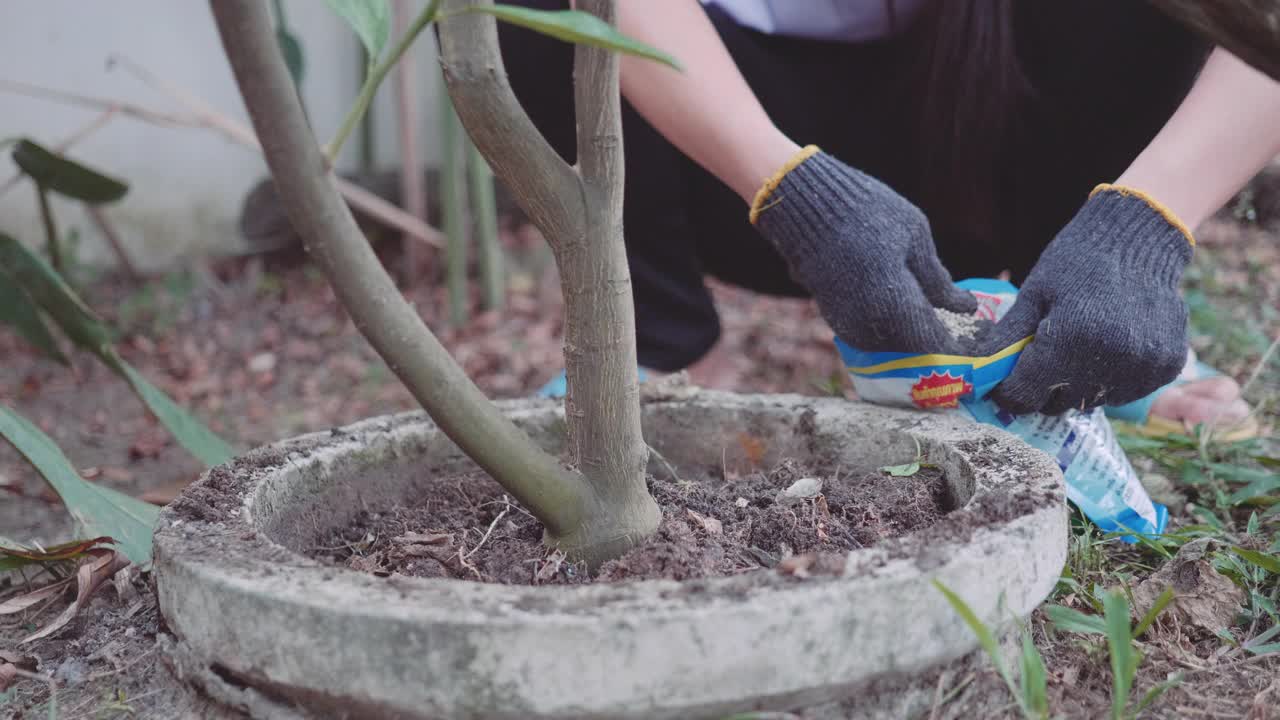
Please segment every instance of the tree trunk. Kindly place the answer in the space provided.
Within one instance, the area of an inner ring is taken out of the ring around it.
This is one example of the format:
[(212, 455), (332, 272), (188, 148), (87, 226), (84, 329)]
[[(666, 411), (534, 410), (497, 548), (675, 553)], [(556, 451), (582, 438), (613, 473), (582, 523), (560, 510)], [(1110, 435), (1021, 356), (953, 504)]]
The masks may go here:
[(1149, 0), (1159, 9), (1206, 38), (1280, 83), (1280, 3), (1275, 0)]
[[(591, 504), (578, 531), (553, 540), (560, 547), (594, 562), (621, 553), (655, 531), (662, 516), (644, 483), (648, 450), (641, 433), (634, 312), (622, 231), (623, 163), (617, 54), (611, 51), (579, 45), (574, 58), (578, 167), (569, 167), (540, 135), (518, 103), (508, 83), (498, 47), (495, 20), (487, 14), (462, 12), (469, 7), (492, 5), (492, 0), (447, 0), (440, 28), (441, 60), (454, 106), (481, 152), (552, 246), (559, 267), (566, 308), (565, 354), (568, 384), (565, 406), (571, 453), (592, 488)], [(616, 0), (579, 0), (578, 7), (613, 23)]]
[(586, 513), (598, 503), (580, 473), (568, 469), (539, 448), (483, 395), (434, 337), (396, 287), (363, 236), (337, 190), (336, 179), (310, 129), (273, 36), (266, 4), (256, 0), (209, 0), (225, 50), (289, 217), (307, 243), (307, 250), (328, 277), (338, 297), (356, 325), (447, 436), (543, 522), (552, 538), (578, 535)]

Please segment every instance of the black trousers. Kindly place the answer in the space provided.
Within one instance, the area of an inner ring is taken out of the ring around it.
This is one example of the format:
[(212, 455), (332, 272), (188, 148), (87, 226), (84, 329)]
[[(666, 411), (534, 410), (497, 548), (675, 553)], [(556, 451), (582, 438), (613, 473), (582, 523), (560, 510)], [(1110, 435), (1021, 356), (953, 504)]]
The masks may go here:
[[(1113, 181), (1156, 134), (1186, 94), (1205, 58), (1205, 45), (1141, 0), (1022, 0), (1014, 24), (1019, 59), (1036, 95), (1019, 113), (1016, 151), (1006, 153), (998, 195), (1005, 236), (977, 240), (963, 227), (944, 227), (931, 217), (938, 253), (954, 277), (990, 277), (1008, 269), (1017, 283), (1097, 183)], [(625, 201), (624, 224), (636, 311), (640, 365), (662, 371), (676, 371), (700, 359), (719, 339), (721, 324), (703, 278), (707, 275), (765, 294), (802, 297), (808, 293), (791, 279), (781, 256), (750, 226), (742, 199), (673, 147), (624, 102)], [(799, 144), (812, 144), (900, 190), (909, 200), (912, 169), (902, 165), (910, 118), (902, 118), (902, 93), (912, 92), (907, 67), (915, 51), (909, 34), (874, 43), (853, 44), (769, 36), (740, 27), (712, 7), (708, 14), (754, 92), (779, 128)], [(500, 22), (500, 40), (506, 68), (518, 99), (546, 138), (570, 163), (575, 159), (575, 133), (572, 93), (573, 46)], [(566, 9), (568, 0), (518, 0), (517, 4), (548, 9)]]

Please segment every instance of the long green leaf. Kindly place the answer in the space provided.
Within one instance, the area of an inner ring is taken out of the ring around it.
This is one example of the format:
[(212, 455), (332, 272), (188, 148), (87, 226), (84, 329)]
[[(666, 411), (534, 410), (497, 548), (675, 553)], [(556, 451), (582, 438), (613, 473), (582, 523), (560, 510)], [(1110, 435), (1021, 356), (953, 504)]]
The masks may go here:
[(1252, 550), (1237, 546), (1232, 546), (1230, 550), (1246, 561), (1271, 573), (1280, 574), (1280, 557)]
[(84, 481), (53, 440), (31, 423), (8, 407), (0, 404), (0, 435), (20, 452), (51, 485), (62, 499), (83, 535), (110, 537), (130, 560), (144, 569), (150, 565), (152, 533), (160, 508), (105, 487)]
[(1168, 690), (1180, 684), (1183, 677), (1180, 672), (1153, 687), (1146, 693), (1133, 713), (1135, 718)]
[(39, 185), (57, 193), (89, 204), (103, 204), (118, 201), (128, 192), (128, 185), (122, 181), (56, 154), (28, 139), (19, 140), (13, 152), (13, 159), (20, 169)]
[(41, 316), (38, 308), (25, 290), (21, 287), (0, 268), (0, 322), (12, 325), (23, 339), (46, 355), (65, 365), (68, 361)]
[(1168, 587), (1156, 598), (1151, 607), (1138, 624), (1132, 631), (1132, 637), (1140, 637), (1148, 630), (1158, 617), (1174, 598), (1175, 594), (1172, 587)]
[(1013, 695), (1017, 698), (1025, 716), (1029, 714), (1029, 709), (1025, 706), (1018, 687), (1014, 682), (1002, 656), (997, 640), (988, 627), (981, 621), (967, 604), (956, 594), (936, 579), (931, 582), (944, 596), (953, 609), (961, 618), (977, 638), (981, 646)]
[(1104, 612), (1113, 678), (1112, 711), (1112, 720), (1123, 720), (1133, 679), (1133, 672), (1136, 666), (1129, 622), (1129, 606), (1123, 594), (1112, 591), (1104, 595)]
[(485, 7), (470, 7), (466, 12), (482, 12), (494, 15), (499, 19), (571, 43), (603, 48), (660, 62), (678, 70), (684, 70), (679, 62), (668, 54), (622, 34), (611, 25), (592, 14), (583, 11), (573, 10), (543, 11), (505, 5), (496, 5)]
[(132, 366), (116, 355), (114, 367), (129, 383), (151, 411), (185, 448), (204, 464), (212, 466), (227, 462), (234, 456), (234, 450), (211, 430), (153, 385)]
[(1025, 632), (1022, 637), (1021, 666), (1021, 683), (1022, 697), (1026, 706), (1036, 718), (1047, 718), (1049, 714), (1047, 691), (1047, 675), (1042, 656), (1034, 644), (1029, 632)]
[(1101, 616), (1086, 614), (1074, 609), (1059, 605), (1053, 605), (1045, 608), (1045, 612), (1056, 629), (1068, 632), (1087, 634), (1106, 634), (1106, 622)]
[(346, 22), (357, 35), (364, 46), (370, 59), (370, 65), (376, 63), (388, 40), (390, 28), (390, 9), (387, 0), (326, 0), (327, 5)]
[(207, 465), (217, 465), (229, 460), (234, 454), (230, 446), (150, 383), (116, 353), (110, 341), (110, 333), (102, 322), (43, 260), (12, 238), (0, 233), (0, 267), (4, 267), (42, 308), (78, 346), (94, 354), (106, 365), (126, 380), (151, 411), (186, 449)]

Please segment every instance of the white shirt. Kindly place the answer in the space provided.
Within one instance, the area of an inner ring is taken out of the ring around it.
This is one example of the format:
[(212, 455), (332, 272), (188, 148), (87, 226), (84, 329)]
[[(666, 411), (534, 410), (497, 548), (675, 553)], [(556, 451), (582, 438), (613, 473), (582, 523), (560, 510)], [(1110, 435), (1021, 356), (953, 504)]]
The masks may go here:
[(882, 38), (903, 28), (927, 0), (700, 0), (705, 4), (714, 5), (722, 9), (740, 25), (768, 34), (850, 42), (860, 42)]

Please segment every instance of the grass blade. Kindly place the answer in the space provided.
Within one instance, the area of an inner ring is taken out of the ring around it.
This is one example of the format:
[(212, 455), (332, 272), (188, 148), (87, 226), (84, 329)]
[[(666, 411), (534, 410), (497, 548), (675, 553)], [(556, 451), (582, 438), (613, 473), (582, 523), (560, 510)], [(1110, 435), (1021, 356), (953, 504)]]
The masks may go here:
[(1057, 630), (1085, 634), (1106, 634), (1107, 628), (1105, 620), (1099, 616), (1086, 614), (1077, 610), (1060, 605), (1054, 605), (1045, 608), (1045, 613)]
[(1178, 673), (1153, 687), (1145, 693), (1134, 712), (1134, 718), (1153, 703), (1168, 690), (1180, 684), (1182, 680), (1182, 674)]
[(1129, 611), (1128, 602), (1122, 594), (1113, 591), (1106, 594), (1104, 598), (1104, 611), (1111, 665), (1113, 675), (1112, 716), (1113, 720), (1123, 720), (1133, 679), (1133, 672), (1136, 667), (1131, 639)]
[(981, 646), (1013, 695), (1017, 698), (1023, 713), (1029, 717), (1029, 710), (1025, 705), (1018, 688), (1013, 681), (1001, 654), (998, 642), (988, 627), (975, 615), (970, 607), (957, 595), (937, 580), (932, 580), (933, 584), (944, 596), (953, 609), (961, 618), (977, 638)]
[(68, 361), (41, 316), (38, 308), (24, 289), (0, 269), (0, 323), (10, 324), (26, 342), (63, 365), (67, 365)]
[(1280, 557), (1252, 550), (1237, 546), (1232, 546), (1230, 550), (1246, 561), (1271, 573), (1280, 574)]
[(1141, 637), (1151, 626), (1160, 614), (1174, 598), (1175, 594), (1172, 587), (1168, 587), (1157, 597), (1152, 606), (1134, 629), (1132, 633), (1132, 637)]
[(1029, 632), (1024, 632), (1022, 639), (1021, 666), (1021, 686), (1023, 702), (1035, 718), (1047, 718), (1049, 714), (1047, 691), (1047, 674), (1042, 657), (1033, 642)]

